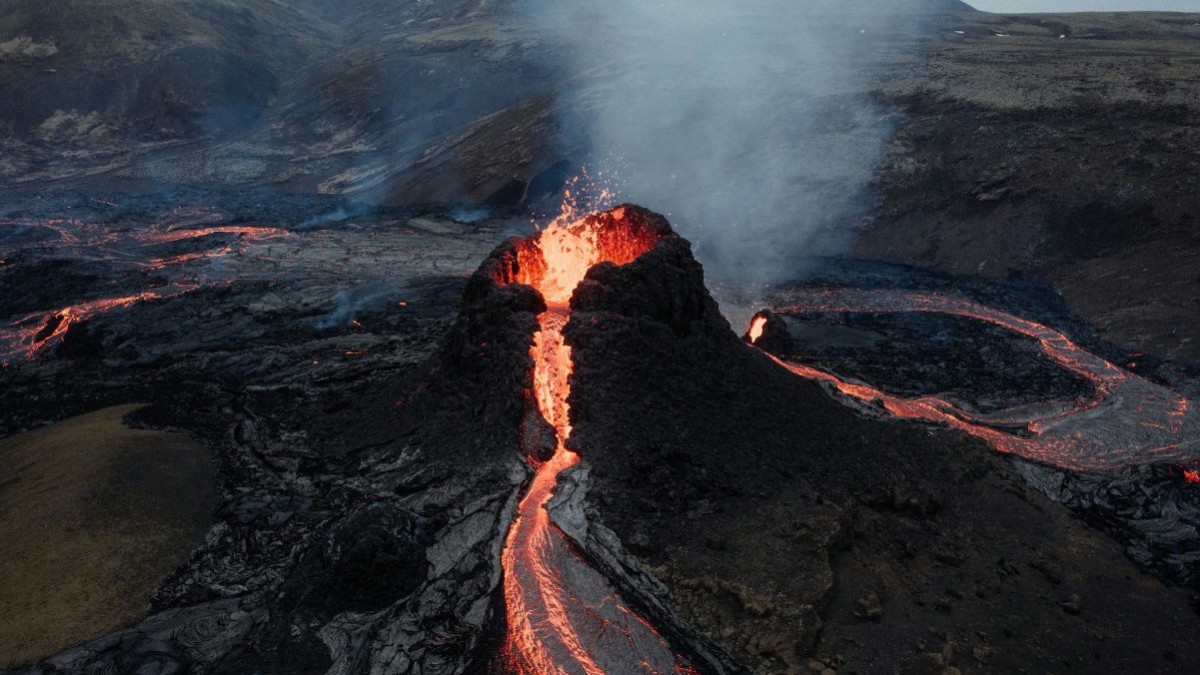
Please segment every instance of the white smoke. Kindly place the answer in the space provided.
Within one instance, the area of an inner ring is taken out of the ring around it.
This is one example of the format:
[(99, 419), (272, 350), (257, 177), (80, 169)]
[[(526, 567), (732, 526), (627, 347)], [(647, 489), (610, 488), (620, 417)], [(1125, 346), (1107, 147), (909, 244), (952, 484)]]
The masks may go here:
[(865, 95), (872, 61), (884, 49), (906, 48), (911, 42), (914, 6), (904, 2), (761, 0), (609, 0), (583, 3), (576, 0), (526, 0), (530, 17), (549, 33), (567, 90), (560, 96), (564, 131), (580, 140), (591, 168), (621, 176), (621, 197), (667, 214), (679, 230), (696, 244), (698, 255), (714, 277), (767, 281), (796, 274), (800, 257), (834, 253), (843, 246), (847, 230), (861, 218), (867, 184), (892, 128), (890, 116)]

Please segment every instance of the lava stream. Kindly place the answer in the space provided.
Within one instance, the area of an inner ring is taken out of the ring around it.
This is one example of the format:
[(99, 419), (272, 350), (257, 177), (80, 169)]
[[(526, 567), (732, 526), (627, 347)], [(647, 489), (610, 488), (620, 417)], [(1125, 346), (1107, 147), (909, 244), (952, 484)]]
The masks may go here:
[(550, 308), (538, 317), (539, 327), (531, 352), (534, 362), (534, 403), (555, 434), (553, 456), (540, 463), (533, 448), (526, 449), (535, 470), (531, 485), (519, 504), (517, 516), (508, 532), (502, 557), (508, 635), (503, 652), (504, 668), (520, 675), (574, 675), (694, 673), (650, 624), (624, 603), (604, 577), (581, 557), (570, 540), (552, 523), (546, 507), (554, 494), (561, 472), (579, 463), (581, 459), (564, 445), (571, 432), (568, 401), (572, 368), (571, 349), (564, 342), (562, 331), (570, 317), (569, 296), (591, 266), (602, 261), (625, 264), (653, 246), (658, 236), (623, 227), (623, 211), (615, 210), (606, 221), (593, 218), (572, 223), (556, 220), (522, 251), (521, 272), (516, 280), (540, 289)]
[[(127, 308), (141, 301), (170, 298), (194, 291), (202, 286), (197, 282), (193, 263), (245, 254), (251, 245), (261, 248), (268, 242), (291, 235), (284, 229), (252, 225), (220, 225), (220, 214), (212, 210), (177, 211), (169, 217), (148, 226), (122, 226), (71, 219), (18, 220), (0, 219), (0, 255), (47, 246), (42, 240), (48, 232), (57, 239), (53, 246), (53, 257), (74, 262), (99, 261), (163, 272), (176, 272), (173, 281), (159, 284), (152, 288), (122, 296), (85, 301), (56, 309), (39, 311), (8, 318), (6, 327), (0, 327), (0, 367), (7, 367), (36, 356), (60, 341), (72, 324), (112, 311)], [(200, 249), (157, 256), (151, 255), (156, 247), (176, 248), (187, 244)], [(12, 244), (12, 238), (33, 232), (33, 242)]]
[[(997, 325), (1036, 341), (1044, 354), (1058, 365), (1089, 380), (1096, 391), (1091, 400), (1067, 403), (1061, 401), (1016, 407), (990, 414), (973, 414), (935, 395), (909, 399), (891, 395), (869, 385), (847, 381), (835, 375), (807, 365), (775, 359), (779, 364), (801, 377), (830, 384), (841, 393), (858, 400), (879, 405), (895, 417), (939, 422), (986, 440), (998, 450), (1066, 469), (1088, 472), (1103, 472), (1139, 464), (1195, 462), (1200, 452), (1200, 416), (1182, 395), (1123, 369), (1081, 347), (1064, 334), (1042, 324), (962, 298), (899, 290), (824, 289), (800, 292), (796, 304), (774, 310), (780, 314), (924, 312), (954, 315)], [(1026, 434), (1018, 435), (1004, 431), (1005, 427), (1022, 426)]]
[(195, 284), (186, 284), (154, 289), (125, 296), (87, 301), (56, 310), (31, 313), (12, 321), (9, 328), (0, 328), (0, 365), (7, 367), (20, 360), (32, 358), (46, 348), (59, 342), (73, 324), (106, 312), (127, 308), (139, 302), (176, 297), (196, 290), (199, 286)]

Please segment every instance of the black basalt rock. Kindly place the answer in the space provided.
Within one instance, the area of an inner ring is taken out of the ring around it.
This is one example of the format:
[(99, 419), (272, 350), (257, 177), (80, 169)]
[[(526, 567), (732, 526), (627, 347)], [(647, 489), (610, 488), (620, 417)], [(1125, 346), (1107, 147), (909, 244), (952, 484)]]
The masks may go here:
[(704, 284), (703, 270), (691, 253), (690, 244), (680, 237), (668, 237), (659, 242), (653, 249), (627, 265), (621, 266), (605, 263), (594, 266), (576, 289), (571, 301), (573, 310), (580, 312), (610, 312), (629, 317), (644, 317), (666, 325), (678, 336), (688, 336), (699, 324), (710, 326), (723, 324), (727, 331), (728, 326)]
[(332, 528), (319, 549), (311, 549), (285, 585), (285, 591), (298, 597), (297, 606), (306, 612), (329, 617), (344, 611), (374, 611), (390, 605), (414, 591), (425, 578), (428, 563), (424, 556), (428, 536), (425, 519), (388, 502), (378, 501), (361, 507)]

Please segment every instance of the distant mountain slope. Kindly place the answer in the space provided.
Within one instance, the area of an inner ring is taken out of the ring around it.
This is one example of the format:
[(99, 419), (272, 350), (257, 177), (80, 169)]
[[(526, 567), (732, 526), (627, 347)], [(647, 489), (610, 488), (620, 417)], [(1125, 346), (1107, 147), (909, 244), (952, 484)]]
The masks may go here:
[(1153, 13), (1012, 16), (978, 13), (941, 18), (920, 64), (898, 64), (884, 71), (876, 95), (904, 112), (875, 180), (879, 200), (854, 249), (859, 256), (979, 275), (1021, 275), (1052, 282), (1075, 310), (1098, 326), (1108, 338), (1133, 351), (1200, 364), (1200, 182), (1194, 149), (1200, 141), (1200, 15)]
[[(483, 200), (554, 161), (541, 159), (554, 132), (546, 108), (529, 105), (563, 84), (550, 78), (554, 46), (543, 43), (527, 6), (512, 0), (450, 0), (435, 2), (379, 0), (106, 0), (11, 1), (0, 8), (0, 79), (8, 95), (0, 98), (0, 186), (27, 186), (62, 180), (114, 187), (129, 184), (273, 184), (293, 190), (359, 194), (402, 201), (464, 197)], [(480, 132), (512, 117), (517, 105), (534, 114), (535, 129), (522, 122), (502, 133), (521, 140), (520, 150), (510, 145), (501, 170), (451, 155), (468, 139), (492, 153), (500, 139)], [(859, 13), (915, 14), (968, 8), (955, 0), (860, 0), (828, 3), (838, 15)], [(431, 159), (442, 173), (430, 177)]]
[(16, 132), (45, 138), (51, 130), (47, 123), (57, 111), (114, 116), (104, 123), (149, 135), (165, 137), (229, 131), (230, 113), (244, 118), (255, 109), (261, 111), (278, 91), (285, 73), (320, 56), (335, 43), (339, 28), (297, 8), (277, 2), (184, 0), (180, 2), (117, 0), (101, 3), (69, 0), (53, 3), (19, 1), (7, 4), (0, 14), (0, 33), (46, 47), (39, 53), (0, 58), (0, 78), (20, 94), (0, 99), (0, 117)]
[(400, 167), (411, 163), (410, 154), (432, 138), (475, 121), (531, 95), (522, 55), (489, 17), (490, 0), (464, 0), (439, 3), (311, 0), (258, 2), (253, 0), (117, 0), (102, 3), (68, 0), (51, 4), (20, 0), (0, 7), (0, 35), (14, 36), (0, 45), (0, 80), (13, 95), (0, 98), (0, 134), (8, 151), (0, 161), (0, 183), (22, 184), (84, 176), (172, 183), (294, 183), (297, 189), (360, 189), (353, 169), (366, 163), (365, 153)]

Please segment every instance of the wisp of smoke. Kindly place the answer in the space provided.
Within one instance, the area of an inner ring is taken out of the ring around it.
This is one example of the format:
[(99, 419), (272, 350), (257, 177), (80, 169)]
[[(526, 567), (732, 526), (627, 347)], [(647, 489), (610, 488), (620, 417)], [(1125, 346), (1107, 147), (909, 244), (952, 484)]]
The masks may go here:
[(337, 293), (335, 306), (329, 313), (314, 323), (314, 328), (318, 330), (326, 330), (340, 326), (345, 326), (354, 318), (356, 313), (363, 311), (375, 306), (381, 305), (389, 299), (389, 289), (373, 285), (366, 285), (354, 289), (342, 290)]
[(356, 202), (354, 203), (341, 205), (331, 211), (310, 217), (296, 225), (293, 229), (301, 231), (319, 228), (325, 225), (338, 223), (370, 212), (374, 207), (364, 202)]
[(696, 244), (698, 255), (714, 277), (764, 282), (797, 274), (800, 257), (836, 253), (865, 209), (867, 184), (892, 129), (891, 116), (865, 94), (871, 73), (867, 53), (904, 46), (919, 0), (841, 2), (782, 0), (611, 0), (601, 3), (525, 0), (528, 16), (546, 31), (569, 88), (561, 94), (564, 130), (578, 139), (592, 168), (620, 173), (622, 197), (669, 215), (678, 229)]
[(457, 205), (451, 210), (450, 215), (452, 219), (461, 223), (472, 224), (487, 219), (490, 215), (490, 209), (485, 206), (469, 205)]

